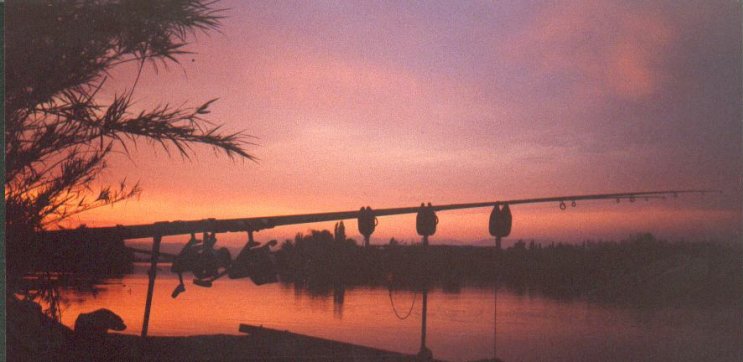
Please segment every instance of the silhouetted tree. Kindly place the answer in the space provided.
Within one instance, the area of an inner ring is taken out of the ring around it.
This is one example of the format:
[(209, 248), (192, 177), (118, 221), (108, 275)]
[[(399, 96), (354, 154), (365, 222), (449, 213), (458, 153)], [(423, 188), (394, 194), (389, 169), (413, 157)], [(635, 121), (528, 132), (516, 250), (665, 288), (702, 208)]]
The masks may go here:
[(334, 235), (336, 243), (337, 242), (342, 242), (346, 241), (346, 237), (345, 228), (343, 221), (339, 221), (341, 222), (335, 224), (334, 231)]
[[(168, 149), (173, 147), (184, 159), (191, 155), (191, 145), (197, 143), (209, 145), (231, 157), (254, 159), (244, 148), (248, 143), (243, 133), (222, 133), (219, 126), (205, 119), (213, 100), (191, 108), (161, 105), (149, 110), (134, 110), (132, 104), (133, 93), (144, 65), (178, 63), (177, 56), (183, 54), (189, 36), (218, 28), (221, 17), (212, 0), (110, 0), (90, 1), (48, 0), (44, 1), (11, 1), (7, 5), (6, 49), (5, 147), (6, 165), (5, 191), (8, 273), (18, 275), (31, 267), (28, 263), (38, 239), (38, 232), (72, 215), (139, 195), (139, 185), (128, 186), (124, 181), (114, 187), (105, 186), (93, 191), (92, 183), (106, 167), (106, 158), (116, 150), (123, 150), (140, 140)], [(130, 89), (107, 100), (98, 95), (113, 67), (124, 63), (137, 63), (139, 72)]]

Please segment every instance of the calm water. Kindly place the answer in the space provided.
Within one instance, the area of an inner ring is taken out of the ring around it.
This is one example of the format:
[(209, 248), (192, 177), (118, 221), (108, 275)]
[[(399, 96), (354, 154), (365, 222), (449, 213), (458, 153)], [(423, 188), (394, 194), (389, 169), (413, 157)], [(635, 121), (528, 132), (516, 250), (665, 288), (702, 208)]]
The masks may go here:
[[(461, 360), (492, 358), (495, 346), (498, 357), (507, 361), (556, 360), (739, 361), (743, 360), (743, 335), (741, 325), (741, 311), (734, 308), (665, 308), (645, 309), (603, 306), (582, 301), (560, 301), (543, 297), (522, 296), (503, 290), (498, 291), (496, 313), (492, 288), (462, 288), (458, 294), (446, 293), (438, 289), (428, 293), (428, 345), (438, 359)], [(417, 353), (420, 342), (421, 298), (410, 292), (394, 292), (393, 297), (399, 314), (405, 314), (416, 299), (411, 317), (400, 321), (392, 311), (387, 289), (359, 288), (346, 290), (342, 304), (334, 303), (333, 296), (312, 296), (285, 285), (275, 284), (258, 287), (247, 280), (220, 280), (209, 289), (187, 284), (187, 291), (174, 300), (169, 295), (178, 282), (176, 276), (168, 273), (168, 266), (162, 266), (156, 283), (149, 329), (150, 335), (238, 334), (239, 323), (245, 323), (407, 353)], [(140, 334), (147, 284), (144, 265), (138, 265), (134, 274), (102, 286), (96, 296), (69, 291), (62, 292), (66, 300), (62, 316), (63, 323), (72, 327), (78, 314), (105, 307), (122, 316), (128, 326), (126, 333)], [(497, 318), (497, 332), (494, 340), (494, 322)]]

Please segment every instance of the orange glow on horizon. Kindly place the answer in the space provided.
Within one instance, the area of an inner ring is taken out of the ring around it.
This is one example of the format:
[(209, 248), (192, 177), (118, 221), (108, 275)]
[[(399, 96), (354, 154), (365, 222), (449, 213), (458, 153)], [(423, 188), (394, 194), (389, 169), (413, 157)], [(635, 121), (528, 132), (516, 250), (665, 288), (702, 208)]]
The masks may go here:
[[(192, 161), (181, 160), (143, 142), (128, 156), (113, 154), (100, 184), (141, 181), (142, 199), (94, 210), (67, 221), (66, 227), (148, 223), (157, 221), (249, 217), (352, 210), (368, 205), (378, 208), (418, 205), (422, 201), (442, 204), (544, 196), (682, 188), (711, 188), (724, 190), (724, 197), (709, 197), (702, 203), (686, 198), (667, 206), (634, 206), (608, 209), (588, 204), (560, 215), (552, 206), (517, 207), (512, 239), (620, 239), (634, 232), (650, 232), (675, 238), (740, 238), (743, 197), (740, 110), (726, 107), (739, 101), (739, 87), (719, 83), (735, 78), (722, 51), (742, 42), (706, 21), (725, 9), (676, 4), (671, 10), (660, 5), (586, 1), (542, 5), (474, 3), (446, 11), (430, 3), (413, 11), (394, 4), (344, 7), (307, 3), (297, 9), (228, 0), (222, 35), (197, 39), (188, 49), (194, 51), (176, 70), (157, 72), (146, 66), (133, 97), (138, 108), (163, 103), (192, 105), (216, 97), (209, 119), (225, 124), (225, 130), (246, 130), (257, 144), (247, 150), (260, 158), (257, 163), (230, 160), (209, 148), (196, 146)], [(460, 242), (488, 239), (486, 224), (488, 210), (444, 213), (435, 239)], [(373, 239), (417, 240), (411, 217), (384, 217)], [(131, 86), (137, 67), (126, 65), (114, 70), (102, 96)], [(261, 237), (284, 239), (311, 228), (333, 228), (332, 223), (283, 227), (261, 232)], [(448, 16), (457, 21), (436, 23)]]
[[(652, 232), (656, 237), (674, 240), (704, 240), (731, 241), (725, 231), (726, 226), (741, 218), (741, 214), (731, 211), (691, 207), (677, 200), (629, 203), (625, 201), (617, 205), (611, 200), (578, 203), (578, 207), (560, 211), (556, 204), (532, 205), (516, 205), (511, 208), (514, 216), (512, 233), (504, 242), (505, 247), (520, 239), (526, 240), (576, 242), (587, 240), (622, 240), (634, 233)], [(350, 211), (356, 208), (323, 210), (301, 209), (297, 210), (264, 208), (257, 211), (239, 207), (209, 206), (205, 208), (194, 207), (182, 209), (180, 213), (173, 213), (167, 201), (157, 202), (141, 201), (125, 208), (99, 211), (103, 217), (97, 218), (94, 211), (86, 215), (96, 222), (86, 223), (88, 227), (111, 226), (117, 224), (140, 224), (160, 221), (197, 220), (208, 218), (232, 218), (272, 216), (335, 211)], [(430, 239), (433, 244), (444, 243), (490, 245), (483, 240), (492, 239), (487, 230), (490, 208), (444, 211), (438, 213), (440, 221), (436, 234)], [(379, 217), (379, 226), (372, 236), (373, 243), (385, 243), (391, 238), (408, 243), (421, 242), (415, 231), (415, 214)], [(281, 240), (292, 239), (296, 233), (312, 230), (333, 230), (334, 221), (276, 227), (259, 232), (256, 236), (262, 240), (276, 239)], [(241, 233), (228, 233), (219, 236), (219, 240), (228, 245), (238, 246), (244, 244), (245, 236)], [(360, 243), (363, 238), (358, 233), (355, 220), (345, 220), (347, 235)], [(118, 217), (108, 222), (103, 216), (113, 214)], [(399, 207), (412, 205), (392, 205), (389, 207)], [(185, 236), (172, 238), (186, 240)]]

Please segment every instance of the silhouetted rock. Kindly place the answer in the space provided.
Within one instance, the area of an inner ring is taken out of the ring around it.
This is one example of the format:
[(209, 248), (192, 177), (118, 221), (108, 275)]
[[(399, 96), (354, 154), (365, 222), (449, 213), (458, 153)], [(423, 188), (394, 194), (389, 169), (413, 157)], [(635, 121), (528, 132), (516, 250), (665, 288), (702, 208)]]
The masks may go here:
[(109, 343), (107, 336), (109, 330), (121, 331), (126, 329), (123, 319), (108, 309), (100, 309), (93, 312), (80, 314), (76, 320), (75, 325), (75, 348), (77, 355), (89, 360), (110, 360), (115, 355), (115, 349), (111, 343)]

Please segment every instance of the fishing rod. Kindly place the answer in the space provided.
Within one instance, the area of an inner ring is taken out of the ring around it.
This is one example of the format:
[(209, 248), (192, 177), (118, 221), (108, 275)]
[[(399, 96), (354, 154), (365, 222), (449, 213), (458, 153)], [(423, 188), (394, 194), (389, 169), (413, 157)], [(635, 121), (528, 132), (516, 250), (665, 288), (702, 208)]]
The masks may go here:
[[(364, 246), (368, 248), (370, 237), (378, 224), (377, 217), (417, 213), (416, 229), (423, 238), (423, 245), (428, 246), (428, 237), (434, 234), (438, 223), (437, 211), (493, 207), (489, 222), (489, 231), (496, 239), (496, 250), (500, 249), (501, 238), (510, 235), (512, 222), (511, 205), (557, 202), (560, 209), (565, 210), (568, 202), (575, 208), (577, 201), (614, 199), (618, 202), (624, 199), (634, 202), (637, 198), (651, 199), (676, 197), (680, 194), (719, 192), (715, 190), (665, 190), (654, 191), (575, 195), (470, 203), (440, 205), (422, 204), (418, 207), (387, 208), (374, 210), (368, 206), (356, 211), (351, 211), (230, 219), (208, 219), (185, 221), (158, 222), (150, 224), (90, 228), (83, 226), (73, 229), (45, 231), (41, 235), (44, 240), (75, 242), (83, 240), (121, 240), (153, 237), (150, 265), (149, 280), (141, 336), (146, 338), (160, 251), (162, 236), (191, 234), (191, 239), (174, 259), (170, 270), (179, 275), (179, 284), (172, 294), (173, 299), (185, 290), (182, 273), (191, 272), (196, 277), (193, 282), (197, 286), (210, 287), (214, 281), (226, 275), (233, 279), (249, 277), (258, 285), (277, 281), (276, 265), (269, 248), (275, 245), (275, 241), (262, 245), (254, 240), (254, 232), (279, 226), (351, 219), (357, 219), (359, 232), (364, 236)], [(233, 262), (226, 247), (215, 251), (216, 234), (227, 232), (248, 232), (248, 241)], [(421, 348), (419, 356), (432, 356), (426, 346), (426, 312), (422, 321)], [(424, 288), (422, 303), (425, 312), (427, 304), (427, 288)], [(203, 233), (202, 240), (196, 239), (195, 233)]]
[[(197, 233), (254, 232), (279, 226), (352, 219), (357, 219), (363, 224), (372, 220), (376, 224), (375, 217), (418, 213), (419, 207), (404, 207), (372, 210), (369, 206), (360, 210), (290, 215), (225, 219), (207, 219), (184, 221), (169, 221), (135, 225), (118, 225), (110, 227), (87, 227), (83, 225), (75, 229), (67, 229), (42, 231), (42, 239), (53, 241), (78, 241), (82, 239), (97, 240), (153, 238), (176, 235), (185, 235)], [(434, 211), (439, 211), (540, 203), (558, 202), (561, 209), (567, 208), (565, 202), (569, 202), (574, 206), (577, 201), (610, 199), (635, 201), (640, 198), (660, 198), (682, 194), (695, 193), (699, 194), (721, 192), (716, 190), (666, 190), (662, 191), (631, 192), (583, 195), (575, 195), (469, 203), (463, 203), (431, 206)], [(363, 231), (374, 231), (373, 227), (362, 230), (362, 236), (368, 236)]]

